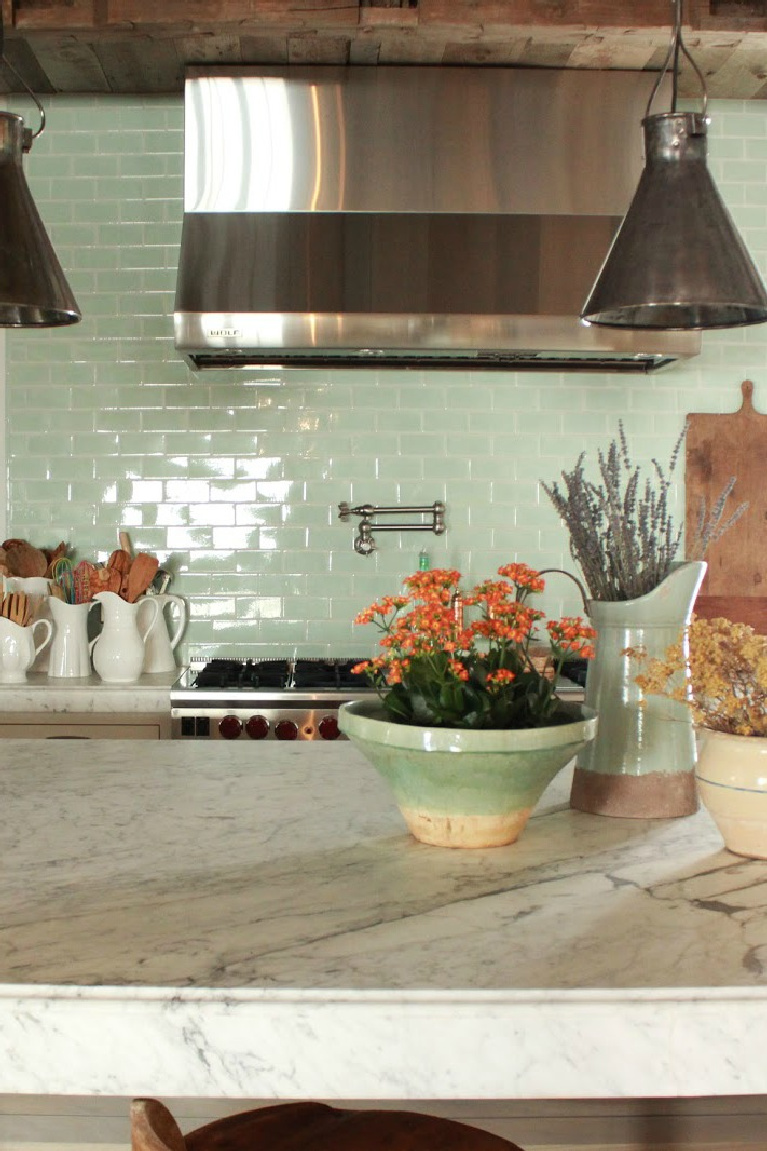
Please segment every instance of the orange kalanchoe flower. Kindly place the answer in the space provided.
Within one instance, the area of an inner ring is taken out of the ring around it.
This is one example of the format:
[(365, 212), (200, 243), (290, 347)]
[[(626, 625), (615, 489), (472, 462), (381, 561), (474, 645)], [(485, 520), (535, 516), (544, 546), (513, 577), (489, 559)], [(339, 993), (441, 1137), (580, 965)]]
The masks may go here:
[(373, 623), (381, 632), (380, 645), (384, 654), (358, 664), (353, 671), (366, 674), (377, 688), (390, 717), (399, 722), (451, 727), (506, 728), (534, 727), (572, 720), (556, 697), (553, 683), (566, 657), (592, 658), (594, 631), (581, 619), (570, 617), (546, 623), (554, 675), (540, 673), (529, 652), (543, 614), (525, 601), (545, 587), (541, 574), (525, 564), (513, 563), (498, 568), (499, 579), (484, 580), (460, 598), (464, 609), (476, 611), (476, 617), (466, 622), (454, 609), (454, 598), (460, 589), (461, 573), (453, 569), (435, 569), (405, 578), (406, 595), (385, 597), (355, 617), (358, 624)]

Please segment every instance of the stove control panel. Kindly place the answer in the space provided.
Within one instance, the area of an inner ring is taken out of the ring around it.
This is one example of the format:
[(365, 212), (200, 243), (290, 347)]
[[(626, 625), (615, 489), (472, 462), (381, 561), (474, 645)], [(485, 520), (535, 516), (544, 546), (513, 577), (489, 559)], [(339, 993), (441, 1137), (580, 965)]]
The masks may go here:
[(218, 739), (247, 741), (278, 740), (284, 741), (305, 740), (331, 741), (345, 738), (339, 728), (336, 708), (328, 705), (313, 709), (299, 710), (287, 707), (278, 709), (257, 710), (257, 704), (250, 707), (226, 708), (207, 708), (196, 710), (192, 707), (171, 708), (172, 739)]

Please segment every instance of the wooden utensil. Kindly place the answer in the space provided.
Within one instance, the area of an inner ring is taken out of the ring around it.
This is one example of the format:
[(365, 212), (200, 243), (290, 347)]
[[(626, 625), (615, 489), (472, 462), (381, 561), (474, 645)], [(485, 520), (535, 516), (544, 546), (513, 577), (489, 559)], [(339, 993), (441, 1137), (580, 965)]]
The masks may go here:
[(128, 576), (127, 590), (125, 596), (128, 602), (134, 602), (140, 595), (144, 593), (151, 583), (159, 567), (159, 561), (156, 557), (150, 556), (146, 553), (139, 552), (133, 560)]
[(767, 517), (767, 486), (763, 480), (767, 470), (767, 415), (755, 411), (752, 403), (753, 383), (745, 380), (742, 385), (742, 406), (734, 413), (692, 413), (687, 417), (689, 424), (686, 441), (686, 547), (691, 548), (703, 497), (710, 511), (730, 478), (736, 476), (730, 511), (746, 499), (749, 504), (747, 511), (702, 557), (708, 562), (708, 570), (693, 610), (702, 618), (724, 617), (747, 624), (767, 635), (767, 537), (764, 530)]
[(47, 578), (53, 578), (52, 573), (53, 566), (55, 565), (56, 561), (66, 556), (67, 546), (65, 542), (61, 541), (53, 551), (44, 550), (48, 563), (48, 567), (45, 574)]
[(121, 574), (125, 574), (130, 568), (132, 560), (130, 555), (127, 550), (121, 548), (113, 551), (106, 565), (111, 569), (116, 570)]
[(99, 590), (95, 577), (97, 570), (95, 566), (88, 561), (83, 560), (74, 568), (75, 598), (75, 603), (82, 603), (91, 602), (94, 592)]
[(44, 577), (48, 567), (48, 561), (44, 552), (34, 547), (25, 541), (10, 541), (12, 546), (6, 546), (6, 563), (11, 575), (24, 578), (33, 577)]
[(4, 596), (0, 608), (0, 614), (23, 627), (28, 622), (29, 616), (29, 607), (26, 594), (19, 592), (14, 593), (9, 593)]

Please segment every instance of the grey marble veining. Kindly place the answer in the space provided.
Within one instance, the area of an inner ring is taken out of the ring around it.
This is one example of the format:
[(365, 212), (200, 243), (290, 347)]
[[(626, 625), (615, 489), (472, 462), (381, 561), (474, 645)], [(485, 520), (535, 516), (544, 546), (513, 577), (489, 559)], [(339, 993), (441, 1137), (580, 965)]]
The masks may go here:
[[(350, 744), (234, 744), (82, 742), (3, 741), (3, 816), (0, 837), (0, 1090), (38, 1090), (41, 1059), (52, 1091), (391, 1098), (663, 1094), (767, 1091), (765, 1061), (744, 1056), (767, 1021), (767, 865), (728, 854), (707, 814), (667, 822), (609, 820), (568, 810), (568, 771), (551, 786), (518, 845), (468, 853), (428, 847), (411, 840), (384, 784)], [(119, 1057), (104, 1052), (104, 1027), (122, 1046)], [(626, 1044), (631, 1058), (615, 1060)]]
[(86, 714), (134, 713), (149, 714), (170, 714), (170, 689), (182, 671), (180, 667), (173, 672), (142, 676), (137, 683), (128, 685), (105, 684), (95, 672), (84, 678), (50, 678), (45, 674), (37, 672), (29, 673), (24, 684), (0, 684), (0, 723), (4, 713)]

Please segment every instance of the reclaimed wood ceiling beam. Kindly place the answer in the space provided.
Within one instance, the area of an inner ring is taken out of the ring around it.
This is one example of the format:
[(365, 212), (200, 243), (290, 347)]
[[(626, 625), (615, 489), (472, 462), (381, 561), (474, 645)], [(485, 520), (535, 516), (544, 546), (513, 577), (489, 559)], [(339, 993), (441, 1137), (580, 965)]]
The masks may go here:
[[(381, 64), (506, 65), (595, 69), (658, 70), (671, 35), (672, 0), (269, 0), (166, 0), (161, 4), (147, 0), (0, 0), (6, 32), (6, 56), (37, 92), (181, 92), (186, 64)], [(706, 74), (711, 97), (762, 98), (767, 93), (767, 0), (687, 0), (684, 10), (687, 45)], [(687, 68), (680, 84), (685, 95), (698, 92)], [(8, 72), (0, 78), (0, 87), (16, 91), (16, 82)]]

